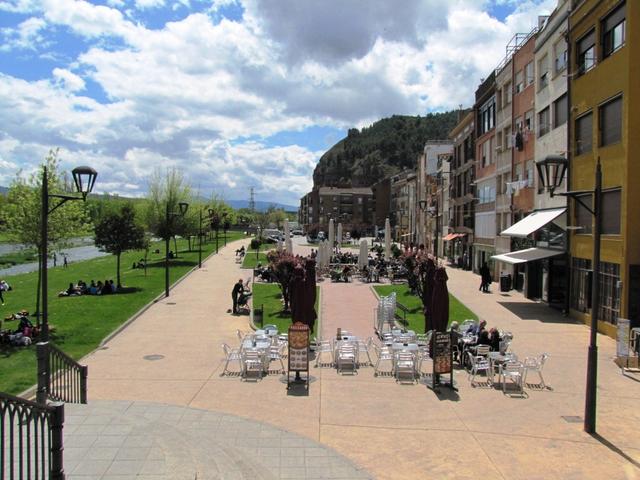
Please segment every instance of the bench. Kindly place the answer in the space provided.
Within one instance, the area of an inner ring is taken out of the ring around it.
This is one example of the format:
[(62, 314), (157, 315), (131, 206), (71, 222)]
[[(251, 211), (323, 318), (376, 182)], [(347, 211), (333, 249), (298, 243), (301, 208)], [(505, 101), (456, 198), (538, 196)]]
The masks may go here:
[[(407, 318), (407, 313), (410, 313), (410, 311), (407, 307), (400, 303), (396, 301), (396, 310), (394, 315), (397, 320), (405, 326), (409, 325), (406, 316)], [(400, 314), (399, 312), (398, 314), (398, 310), (402, 313)]]

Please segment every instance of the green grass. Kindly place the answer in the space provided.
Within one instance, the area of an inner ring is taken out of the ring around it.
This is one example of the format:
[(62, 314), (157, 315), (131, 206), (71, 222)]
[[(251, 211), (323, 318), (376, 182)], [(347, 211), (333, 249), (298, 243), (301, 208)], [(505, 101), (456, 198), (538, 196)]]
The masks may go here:
[(17, 265), (36, 262), (38, 261), (38, 255), (36, 250), (30, 249), (26, 249), (20, 251), (4, 255), (0, 255), (0, 269), (7, 268)]
[[(56, 330), (51, 335), (52, 341), (66, 353), (77, 359), (94, 350), (103, 339), (164, 290), (164, 262), (162, 253), (150, 253), (146, 277), (143, 269), (131, 269), (133, 262), (144, 256), (144, 252), (134, 251), (121, 255), (121, 278), (127, 293), (103, 296), (58, 297), (58, 292), (67, 288), (70, 282), (76, 283), (80, 279), (88, 282), (116, 278), (116, 256), (108, 256), (76, 263), (70, 263), (67, 270), (60, 266), (48, 269), (49, 322)], [(0, 350), (0, 391), (17, 394), (36, 383), (35, 347), (12, 347), (1, 345)], [(5, 305), (0, 307), (0, 319), (23, 308), (34, 313), (36, 301), (37, 272), (6, 277), (13, 290), (5, 293)], [(198, 255), (196, 244), (193, 251), (187, 253), (187, 240), (178, 240), (179, 257), (171, 261), (170, 276), (171, 284), (197, 265)], [(203, 259), (215, 250), (215, 242), (203, 243)], [(231, 241), (243, 237), (242, 233), (229, 232), (226, 240)], [(3, 328), (16, 329), (16, 321), (3, 322)], [(153, 244), (152, 252), (157, 248), (164, 253), (163, 243)]]
[[(381, 296), (387, 296), (395, 291), (397, 297), (397, 301), (411, 311), (407, 314), (408, 329), (413, 330), (418, 333), (424, 333), (424, 318), (422, 302), (418, 296), (412, 294), (406, 284), (401, 285), (383, 285), (374, 287), (377, 293)], [(477, 315), (458, 300), (453, 295), (449, 294), (449, 324), (454, 321), (460, 323), (467, 319), (478, 319)], [(402, 318), (402, 312), (397, 310), (398, 315)]]
[(256, 267), (257, 263), (261, 263), (262, 266), (266, 266), (268, 263), (266, 252), (258, 252), (258, 257), (256, 260), (256, 254), (255, 250), (251, 251), (248, 251), (245, 256), (243, 261), (242, 268), (245, 269), (252, 269)]
[[(286, 332), (291, 324), (291, 313), (282, 313), (283, 305), (281, 299), (281, 292), (279, 286), (274, 283), (254, 283), (252, 287), (253, 295), (252, 301), (254, 308), (264, 305), (263, 325), (272, 324), (276, 325), (280, 332)], [(316, 301), (315, 306), (316, 312), (318, 312), (319, 300), (319, 287), (316, 287)]]

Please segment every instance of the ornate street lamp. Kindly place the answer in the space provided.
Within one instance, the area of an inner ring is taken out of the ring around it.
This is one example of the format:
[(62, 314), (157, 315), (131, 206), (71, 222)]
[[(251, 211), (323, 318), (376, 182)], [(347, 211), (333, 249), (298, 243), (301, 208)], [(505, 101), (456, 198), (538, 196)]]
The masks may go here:
[[(47, 270), (48, 244), (48, 216), (59, 207), (68, 201), (81, 200), (85, 201), (88, 195), (93, 189), (97, 177), (97, 173), (93, 168), (85, 166), (76, 167), (71, 171), (77, 191), (81, 196), (64, 195), (60, 194), (49, 194), (48, 189), (48, 180), (47, 167), (44, 165), (42, 180), (42, 199), (41, 222), (41, 259), (42, 309), (41, 332), (41, 340), (46, 343), (49, 339), (48, 310), (48, 274)], [(49, 206), (49, 198), (55, 198), (59, 200), (51, 209)]]
[[(595, 433), (596, 429), (597, 366), (597, 322), (600, 305), (600, 285), (599, 281), (600, 267), (600, 247), (602, 200), (602, 174), (600, 160), (598, 156), (596, 167), (594, 190), (574, 191), (555, 194), (568, 197), (575, 200), (591, 213), (593, 220), (593, 260), (591, 298), (591, 314), (590, 339), (588, 355), (584, 423), (584, 430), (588, 433)], [(551, 155), (536, 163), (542, 188), (547, 190), (553, 197), (556, 189), (561, 186), (568, 166), (568, 160), (563, 156)], [(586, 195), (592, 195), (593, 201), (591, 207), (581, 199)]]
[(169, 297), (169, 252), (171, 232), (171, 227), (172, 219), (176, 217), (183, 217), (188, 210), (189, 204), (185, 202), (179, 202), (178, 207), (178, 212), (170, 211), (169, 203), (167, 200), (166, 209), (166, 215), (165, 219), (166, 227), (165, 252), (165, 297)]

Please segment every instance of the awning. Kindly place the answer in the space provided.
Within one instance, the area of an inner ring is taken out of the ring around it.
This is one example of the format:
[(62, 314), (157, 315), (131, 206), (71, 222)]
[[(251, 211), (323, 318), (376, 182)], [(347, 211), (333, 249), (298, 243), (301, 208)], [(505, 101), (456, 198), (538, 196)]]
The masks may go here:
[(543, 227), (558, 217), (566, 211), (566, 208), (560, 208), (556, 209), (544, 210), (534, 212), (500, 233), (503, 235), (524, 238)]
[(450, 241), (463, 237), (467, 235), (466, 233), (451, 233), (443, 237), (443, 241)]
[(494, 261), (499, 261), (511, 264), (519, 264), (551, 257), (564, 254), (565, 252), (557, 250), (553, 250), (541, 248), (531, 248), (504, 254), (495, 255), (491, 257)]

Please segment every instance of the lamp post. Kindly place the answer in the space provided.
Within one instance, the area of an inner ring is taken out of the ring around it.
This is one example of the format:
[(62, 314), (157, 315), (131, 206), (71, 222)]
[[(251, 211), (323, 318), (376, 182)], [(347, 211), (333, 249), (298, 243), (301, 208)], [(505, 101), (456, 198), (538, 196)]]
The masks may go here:
[[(41, 223), (41, 275), (42, 295), (41, 340), (46, 343), (49, 339), (48, 310), (48, 276), (47, 267), (48, 245), (48, 216), (59, 207), (68, 201), (79, 200), (85, 201), (88, 194), (92, 191), (97, 177), (97, 173), (93, 168), (85, 166), (77, 167), (72, 170), (72, 174), (77, 192), (82, 196), (76, 196), (56, 194), (49, 194), (48, 189), (48, 180), (47, 167), (44, 165), (42, 180), (42, 200)], [(51, 209), (49, 206), (49, 198), (55, 198), (59, 200)]]
[[(591, 213), (593, 220), (593, 257), (592, 280), (590, 339), (588, 351), (584, 422), (584, 430), (588, 433), (596, 433), (597, 363), (597, 326), (600, 303), (600, 286), (599, 282), (600, 266), (602, 195), (602, 174), (600, 160), (598, 156), (596, 167), (594, 189), (581, 191), (571, 191), (564, 193), (555, 193), (555, 189), (561, 186), (568, 166), (568, 161), (564, 156), (551, 155), (536, 163), (536, 166), (542, 187), (547, 189), (553, 198), (554, 194), (571, 198), (578, 202), (581, 206)], [(581, 197), (591, 194), (594, 198), (591, 207), (582, 201)]]
[(224, 244), (225, 248), (226, 247), (227, 239), (227, 231), (230, 225), (229, 226), (229, 222), (227, 219), (228, 214), (227, 212), (223, 212), (222, 216), (223, 224)]
[(435, 239), (434, 240), (434, 254), (437, 261), (438, 253), (437, 249), (438, 245), (438, 230), (439, 232), (438, 223), (438, 216), (439, 214), (438, 203), (437, 201), (435, 207), (429, 207), (427, 200), (419, 200), (418, 204), (423, 213), (428, 213), (431, 217), (435, 217), (436, 225), (434, 235)]
[(219, 247), (218, 240), (218, 236), (219, 238), (218, 232), (220, 223), (220, 219), (218, 215), (213, 209), (209, 209), (208, 211), (212, 229), (215, 230), (216, 236), (215, 235), (216, 245), (216, 255), (218, 252)]
[(208, 208), (206, 206), (205, 207), (199, 210), (199, 232), (198, 230), (199, 236), (199, 248), (198, 265), (200, 269), (202, 265), (202, 229), (203, 215), (202, 215), (204, 208)]
[(166, 215), (165, 220), (166, 228), (165, 251), (165, 297), (169, 297), (169, 253), (172, 219), (179, 216), (184, 216), (188, 208), (189, 204), (185, 202), (179, 202), (178, 206), (180, 211), (176, 212), (170, 211), (170, 206), (167, 200), (166, 209)]

